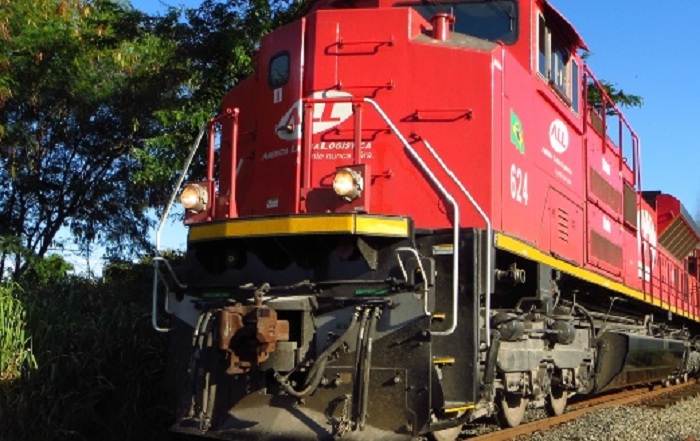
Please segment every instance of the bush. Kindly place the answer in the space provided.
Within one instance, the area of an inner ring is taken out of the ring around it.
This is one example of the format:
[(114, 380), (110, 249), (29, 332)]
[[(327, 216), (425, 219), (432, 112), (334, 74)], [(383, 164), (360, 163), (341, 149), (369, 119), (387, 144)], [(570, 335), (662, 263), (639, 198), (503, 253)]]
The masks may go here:
[(5, 383), (19, 379), (24, 370), (37, 366), (34, 356), (26, 330), (26, 310), (17, 295), (20, 289), (18, 285), (11, 283), (2, 283), (0, 287), (0, 382)]
[(168, 439), (167, 428), (171, 418), (162, 386), (166, 357), (167, 340), (150, 328), (150, 285), (127, 278), (106, 283), (75, 277), (69, 277), (52, 286), (23, 291), (23, 299), (27, 308), (28, 328), (32, 334), (37, 368), (32, 374), (13, 382), (0, 399), (0, 440), (58, 440), (62, 439), (105, 440)]

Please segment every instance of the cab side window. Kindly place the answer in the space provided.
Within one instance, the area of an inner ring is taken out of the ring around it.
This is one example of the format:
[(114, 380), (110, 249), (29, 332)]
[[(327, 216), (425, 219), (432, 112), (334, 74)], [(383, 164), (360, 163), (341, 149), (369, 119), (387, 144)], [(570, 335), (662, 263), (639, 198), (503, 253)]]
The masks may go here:
[(537, 72), (542, 78), (547, 81), (552, 89), (569, 104), (573, 111), (579, 113), (579, 95), (580, 91), (579, 82), (579, 66), (572, 56), (564, 39), (553, 29), (548, 26), (545, 18), (541, 13), (538, 17), (537, 42), (538, 47)]
[(288, 51), (282, 51), (271, 58), (268, 69), (268, 81), (270, 89), (276, 89), (283, 86), (288, 82), (290, 75), (290, 55)]

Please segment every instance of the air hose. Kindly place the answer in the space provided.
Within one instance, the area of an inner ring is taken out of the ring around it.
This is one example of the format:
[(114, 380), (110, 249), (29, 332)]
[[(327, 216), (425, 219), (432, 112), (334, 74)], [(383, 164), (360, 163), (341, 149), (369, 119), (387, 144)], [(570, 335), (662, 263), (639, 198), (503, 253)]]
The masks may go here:
[(301, 390), (296, 390), (288, 381), (287, 376), (283, 376), (275, 371), (274, 377), (286, 393), (297, 398), (302, 398), (314, 392), (320, 383), (324, 373), (326, 364), (330, 356), (336, 351), (345, 343), (347, 342), (357, 327), (359, 313), (355, 312), (347, 329), (341, 336), (330, 345), (326, 349), (316, 360), (308, 373), (305, 385)]

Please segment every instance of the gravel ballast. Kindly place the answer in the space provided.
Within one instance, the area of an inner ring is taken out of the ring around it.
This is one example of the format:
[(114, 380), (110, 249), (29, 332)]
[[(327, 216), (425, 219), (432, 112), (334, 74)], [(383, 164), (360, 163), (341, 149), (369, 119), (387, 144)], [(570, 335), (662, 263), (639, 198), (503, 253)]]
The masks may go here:
[(520, 438), (522, 440), (528, 439), (534, 441), (556, 441), (560, 440), (581, 441), (690, 441), (700, 437), (700, 398), (693, 398), (678, 403), (666, 408), (655, 408), (643, 406), (619, 406), (611, 407), (589, 413), (575, 420), (548, 431)]

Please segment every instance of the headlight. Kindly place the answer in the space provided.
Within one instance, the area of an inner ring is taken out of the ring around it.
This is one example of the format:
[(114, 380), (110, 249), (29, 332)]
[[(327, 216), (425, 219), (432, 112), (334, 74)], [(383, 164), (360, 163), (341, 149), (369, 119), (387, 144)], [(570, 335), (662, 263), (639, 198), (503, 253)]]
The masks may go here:
[(342, 169), (337, 172), (333, 180), (333, 188), (337, 195), (348, 201), (351, 201), (359, 196), (363, 188), (363, 179), (360, 173), (346, 168), (347, 169)]
[(208, 192), (205, 187), (197, 184), (187, 184), (180, 195), (180, 202), (186, 210), (194, 213), (198, 213), (206, 209), (208, 202)]

